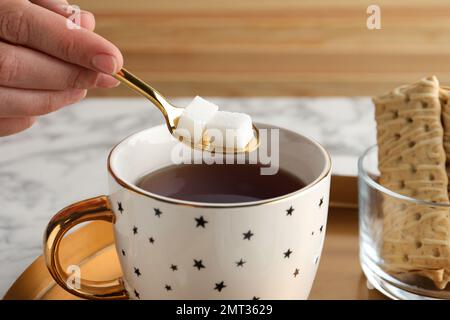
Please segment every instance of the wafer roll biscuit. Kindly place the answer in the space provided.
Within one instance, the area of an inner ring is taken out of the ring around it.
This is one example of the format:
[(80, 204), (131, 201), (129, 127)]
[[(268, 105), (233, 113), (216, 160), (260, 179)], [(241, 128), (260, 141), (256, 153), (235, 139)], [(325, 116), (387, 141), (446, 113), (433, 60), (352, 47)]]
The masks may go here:
[[(443, 129), (441, 121), (441, 105), (439, 97), (439, 83), (435, 77), (429, 77), (411, 85), (399, 87), (392, 92), (374, 99), (377, 127), (377, 136), (380, 177), (380, 184), (400, 194), (431, 202), (449, 203), (448, 190), (448, 181), (445, 164), (446, 160), (443, 144)], [(382, 255), (387, 269), (391, 272), (418, 272), (434, 281), (441, 288), (444, 282), (443, 276), (435, 276), (445, 274), (444, 270), (450, 266), (450, 220), (447, 208), (421, 205), (388, 196), (384, 196), (382, 205), (383, 217), (383, 236)]]
[[(444, 149), (446, 153), (446, 166), (447, 176), (450, 177), (450, 87), (440, 87), (440, 97), (442, 112), (441, 111), (442, 116), (441, 117), (444, 130), (443, 141)], [(448, 267), (445, 272), (442, 282), (446, 285), (450, 280), (450, 267)], [(449, 194), (450, 192), (450, 184), (448, 187)]]
[[(450, 93), (449, 88), (440, 88), (440, 98), (442, 110), (442, 122), (444, 130), (443, 139), (443, 143), (444, 149), (446, 153), (446, 162), (447, 164), (446, 168), (447, 174), (450, 178), (450, 120)], [(449, 190), (450, 193), (450, 186), (448, 186)]]

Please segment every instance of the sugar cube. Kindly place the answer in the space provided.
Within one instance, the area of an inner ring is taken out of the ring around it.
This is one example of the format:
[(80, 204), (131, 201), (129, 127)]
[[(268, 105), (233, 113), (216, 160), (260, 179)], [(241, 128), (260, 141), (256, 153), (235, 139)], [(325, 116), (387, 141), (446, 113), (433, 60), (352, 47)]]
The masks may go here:
[(229, 112), (223, 111), (219, 111), (214, 114), (214, 116), (207, 122), (205, 134), (208, 138), (212, 140), (211, 142), (215, 147), (244, 149), (253, 137), (252, 120), (250, 116), (244, 113)]
[(198, 96), (196, 96), (194, 100), (186, 107), (179, 119), (175, 132), (178, 135), (188, 139), (190, 141), (196, 143), (201, 143), (202, 137), (207, 123), (218, 111), (218, 106)]

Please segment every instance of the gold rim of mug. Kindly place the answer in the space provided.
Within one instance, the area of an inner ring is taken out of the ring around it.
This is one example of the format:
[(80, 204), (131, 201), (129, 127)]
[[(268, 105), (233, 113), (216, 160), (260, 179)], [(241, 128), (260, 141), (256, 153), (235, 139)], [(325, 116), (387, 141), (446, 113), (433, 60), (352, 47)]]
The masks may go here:
[(259, 123), (258, 126), (269, 126), (284, 130), (301, 137), (311, 142), (316, 145), (325, 157), (326, 164), (324, 169), (316, 179), (301, 189), (285, 195), (274, 198), (256, 201), (235, 203), (212, 203), (196, 202), (174, 199), (167, 197), (144, 191), (133, 184), (131, 184), (118, 177), (113, 170), (111, 166), (111, 157), (115, 149), (125, 141), (135, 135), (137, 135), (148, 129), (142, 130), (129, 135), (116, 144), (111, 150), (107, 159), (107, 168), (109, 173), (119, 185), (135, 193), (163, 202), (177, 205), (202, 208), (238, 208), (264, 205), (276, 203), (296, 197), (312, 188), (326, 178), (330, 174), (332, 166), (331, 157), (325, 148), (319, 143), (313, 139), (305, 136), (294, 131), (281, 127)]

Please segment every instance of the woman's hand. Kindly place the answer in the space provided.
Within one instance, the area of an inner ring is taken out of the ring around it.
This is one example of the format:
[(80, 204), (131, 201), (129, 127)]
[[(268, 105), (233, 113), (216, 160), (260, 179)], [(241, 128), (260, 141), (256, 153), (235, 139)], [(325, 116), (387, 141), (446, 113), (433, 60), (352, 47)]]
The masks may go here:
[(0, 0), (0, 136), (9, 135), (26, 129), (32, 125), (37, 117), (54, 111), (66, 105), (74, 103), (84, 98), (88, 89), (97, 87), (108, 88), (117, 86), (119, 82), (110, 75), (119, 71), (123, 64), (123, 59), (119, 50), (111, 43), (93, 32), (95, 25), (94, 15), (87, 12), (81, 12), (81, 28), (73, 28), (67, 18), (70, 14), (65, 0)]

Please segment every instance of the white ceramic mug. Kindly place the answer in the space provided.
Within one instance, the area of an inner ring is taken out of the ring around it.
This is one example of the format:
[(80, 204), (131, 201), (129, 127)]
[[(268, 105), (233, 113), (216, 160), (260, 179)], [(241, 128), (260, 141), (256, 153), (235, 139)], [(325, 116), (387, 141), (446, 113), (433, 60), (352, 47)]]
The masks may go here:
[[(62, 210), (50, 221), (44, 238), (45, 254), (48, 268), (58, 284), (70, 292), (83, 298), (104, 299), (126, 298), (135, 299), (306, 299), (311, 289), (323, 246), (327, 217), (331, 170), (331, 162), (328, 153), (317, 143), (291, 131), (280, 129), (280, 167), (296, 176), (307, 184), (304, 188), (277, 198), (251, 202), (225, 204), (188, 202), (164, 197), (144, 191), (134, 184), (139, 178), (150, 172), (172, 164), (171, 151), (178, 142), (168, 132), (165, 126), (158, 126), (132, 135), (113, 148), (108, 159), (110, 194), (79, 202)], [(123, 278), (100, 282), (81, 280), (81, 286), (77, 288), (67, 285), (68, 276), (60, 264), (58, 253), (60, 240), (69, 229), (79, 223), (92, 220), (105, 220), (113, 223), (116, 249), (123, 273)]]

